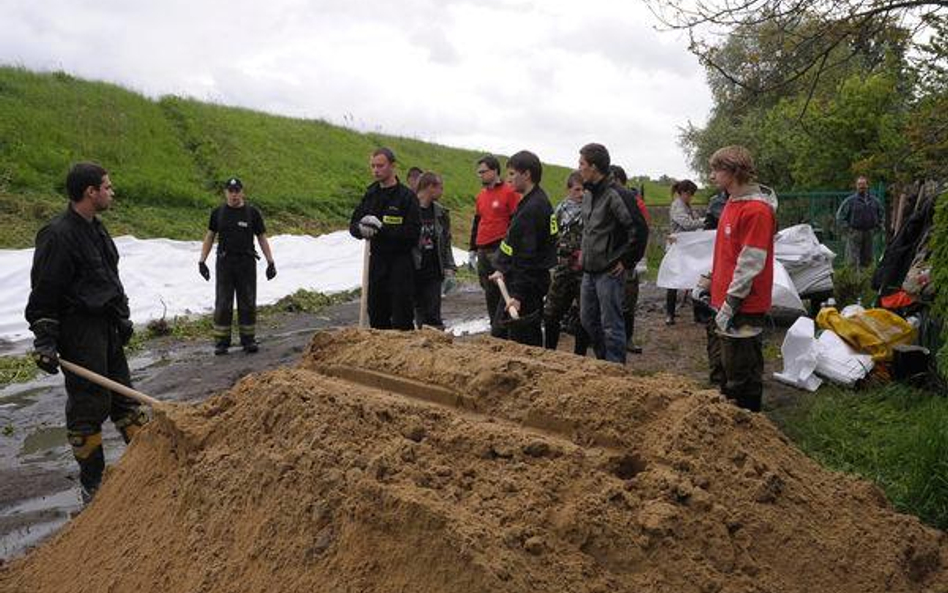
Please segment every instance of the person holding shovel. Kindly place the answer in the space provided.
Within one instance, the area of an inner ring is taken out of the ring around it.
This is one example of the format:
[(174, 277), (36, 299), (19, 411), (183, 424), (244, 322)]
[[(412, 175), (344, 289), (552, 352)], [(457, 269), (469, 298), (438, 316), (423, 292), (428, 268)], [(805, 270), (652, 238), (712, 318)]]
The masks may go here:
[[(38, 368), (55, 375), (60, 367), (59, 356), (129, 387), (131, 380), (124, 349), (133, 333), (127, 297), (118, 273), (119, 253), (97, 214), (110, 208), (114, 198), (114, 190), (108, 172), (96, 163), (76, 163), (67, 174), (66, 186), (70, 201), (65, 212), (57, 216), (37, 233), (31, 275), (31, 290), (24, 314), (35, 336), (33, 356)], [(67, 371), (65, 375), (67, 437), (80, 470), (80, 489), (83, 503), (90, 502), (101, 484), (105, 464), (102, 442), (102, 423), (109, 417), (128, 444), (147, 421), (147, 416), (133, 400), (108, 390)]]
[(370, 251), (367, 290), (367, 302), (370, 327), (376, 329), (413, 330), (414, 263), (412, 253), (418, 244), (421, 228), (418, 199), (412, 190), (401, 183), (395, 173), (396, 159), (392, 149), (383, 147), (375, 150), (370, 157), (370, 165), (375, 181), (367, 188), (361, 201), (354, 210), (350, 220), (350, 233), (353, 237), (370, 241)]
[(210, 272), (205, 262), (215, 241), (219, 236), (216, 261), (216, 291), (213, 332), (215, 339), (215, 355), (227, 354), (231, 341), (234, 299), (236, 294), (240, 340), (243, 350), (249, 354), (256, 353), (259, 347), (255, 339), (256, 293), (256, 262), (257, 256), (254, 246), (255, 236), (267, 261), (266, 276), (268, 281), (276, 277), (276, 267), (267, 237), (263, 219), (259, 210), (245, 201), (242, 182), (233, 176), (225, 184), (225, 202), (211, 213), (198, 265), (200, 275), (206, 280), (210, 280)]
[(721, 393), (741, 407), (753, 411), (760, 411), (763, 391), (762, 375), (764, 366), (761, 333), (765, 315), (770, 308), (773, 285), (774, 238), (776, 231), (776, 199), (772, 193), (755, 182), (755, 171), (751, 154), (743, 146), (727, 146), (717, 151), (709, 158), (713, 182), (731, 196), (721, 214), (715, 241), (711, 278), (711, 306), (717, 313), (707, 326), (707, 346), (711, 382), (719, 386)]
[(558, 234), (558, 224), (547, 194), (539, 184), (542, 177), (542, 166), (538, 157), (529, 151), (520, 151), (507, 160), (508, 178), (513, 189), (523, 196), (516, 208), (505, 237), (499, 244), (495, 270), (488, 278), (497, 283), (503, 293), (506, 289), (511, 299), (500, 302), (493, 322), (506, 325), (508, 339), (532, 346), (543, 346), (542, 323), (543, 300), (550, 287), (550, 269), (557, 264), (556, 246)]

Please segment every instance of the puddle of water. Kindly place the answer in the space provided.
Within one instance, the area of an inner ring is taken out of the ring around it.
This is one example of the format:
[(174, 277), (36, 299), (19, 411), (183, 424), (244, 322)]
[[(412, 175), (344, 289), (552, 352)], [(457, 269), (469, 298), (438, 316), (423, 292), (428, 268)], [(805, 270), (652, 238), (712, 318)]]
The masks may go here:
[(21, 409), (38, 402), (38, 396), (48, 391), (48, 387), (30, 387), (30, 388), (14, 390), (15, 389), (3, 390), (11, 393), (0, 396), (0, 409), (11, 408), (15, 410)]
[(37, 429), (25, 437), (19, 456), (26, 456), (48, 451), (52, 449), (63, 447), (67, 445), (67, 429), (63, 426), (56, 426)]
[[(45, 496), (29, 499), (0, 511), (0, 518), (7, 520), (21, 518), (24, 524), (0, 535), (0, 557), (8, 560), (23, 553), (29, 548), (38, 544), (61, 528), (80, 507), (78, 493), (74, 488)], [(29, 520), (35, 518), (35, 523)]]

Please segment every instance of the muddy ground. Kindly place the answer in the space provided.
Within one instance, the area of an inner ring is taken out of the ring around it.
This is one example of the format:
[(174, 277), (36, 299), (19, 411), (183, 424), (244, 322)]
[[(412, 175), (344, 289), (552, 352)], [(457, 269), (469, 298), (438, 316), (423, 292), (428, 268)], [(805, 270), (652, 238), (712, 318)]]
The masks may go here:
[[(64, 411), (65, 394), (61, 375), (43, 377), (28, 383), (9, 386), (0, 391), (0, 561), (17, 556), (55, 532), (78, 510), (77, 471), (65, 438)], [(358, 301), (330, 307), (318, 314), (283, 314), (262, 320), (259, 331), (260, 352), (249, 356), (234, 348), (228, 356), (213, 356), (210, 343), (159, 339), (149, 342), (145, 350), (130, 359), (136, 388), (166, 401), (198, 401), (232, 386), (237, 379), (249, 373), (296, 363), (316, 330), (357, 324)], [(629, 356), (627, 365), (634, 373), (646, 375), (662, 371), (679, 373), (707, 386), (704, 328), (692, 322), (690, 305), (681, 307), (677, 325), (664, 325), (664, 290), (644, 282), (637, 317), (637, 341), (643, 348), (643, 354)], [(784, 329), (772, 328), (768, 332), (765, 348), (765, 410), (772, 410), (793, 404), (800, 392), (773, 381), (771, 373), (782, 366), (778, 355)], [(465, 286), (444, 300), (444, 319), (449, 326), (474, 327), (486, 316), (480, 287)], [(104, 434), (107, 461), (114, 462), (125, 448), (115, 430), (107, 423)], [(572, 337), (564, 335), (559, 349), (572, 351)]]

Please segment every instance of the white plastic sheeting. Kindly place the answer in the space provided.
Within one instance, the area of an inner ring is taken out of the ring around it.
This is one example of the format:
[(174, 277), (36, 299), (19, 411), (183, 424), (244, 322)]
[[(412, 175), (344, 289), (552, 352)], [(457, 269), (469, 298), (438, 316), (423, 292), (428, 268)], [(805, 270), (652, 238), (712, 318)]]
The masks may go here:
[(800, 224), (779, 231), (775, 240), (775, 259), (782, 263), (790, 275), (799, 294), (805, 294), (832, 290), (833, 286), (832, 280), (834, 253), (819, 242), (811, 226), (807, 224)]
[[(677, 233), (675, 242), (671, 244), (661, 263), (656, 284), (661, 288), (684, 289), (690, 290), (696, 286), (701, 275), (710, 271), (712, 264), (716, 230)], [(780, 262), (775, 260), (774, 265), (774, 284), (772, 294), (773, 306), (795, 310), (806, 311), (791, 278)]]
[(783, 372), (774, 372), (774, 377), (782, 382), (810, 391), (816, 391), (822, 382), (818, 375), (838, 384), (851, 386), (864, 377), (872, 370), (874, 364), (871, 356), (856, 351), (831, 330), (825, 330), (815, 339), (815, 322), (807, 317), (800, 317), (788, 330), (781, 349), (784, 366)]
[[(177, 241), (166, 239), (138, 239), (128, 235), (114, 239), (120, 255), (120, 276), (129, 298), (132, 319), (137, 325), (159, 317), (204, 313), (214, 310), (214, 249), (207, 260), (213, 275), (208, 283), (198, 275), (197, 267), (201, 246), (199, 241)], [(301, 288), (327, 293), (355, 289), (361, 285), (363, 242), (352, 238), (346, 230), (315, 237), (304, 235), (280, 235), (269, 238), (279, 274), (271, 282), (265, 279), (266, 260), (258, 260), (257, 304), (271, 304)], [(31, 336), (24, 318), (24, 310), (29, 294), (33, 249), (19, 250), (0, 250), (0, 338), (15, 342)], [(460, 264), (467, 260), (467, 253), (455, 248), (455, 259)]]

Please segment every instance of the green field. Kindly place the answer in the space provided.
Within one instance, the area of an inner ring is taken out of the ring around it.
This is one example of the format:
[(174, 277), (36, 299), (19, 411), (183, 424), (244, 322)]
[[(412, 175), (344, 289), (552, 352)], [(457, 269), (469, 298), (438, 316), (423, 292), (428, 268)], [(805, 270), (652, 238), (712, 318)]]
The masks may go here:
[[(65, 205), (63, 181), (71, 162), (94, 159), (111, 171), (118, 199), (107, 219), (112, 234), (197, 240), (203, 234), (208, 210), (220, 200), (217, 189), (228, 176), (238, 175), (243, 179), (249, 199), (263, 209), (271, 233), (318, 233), (343, 227), (370, 180), (367, 157), (377, 146), (390, 146), (397, 154), (402, 171), (413, 165), (439, 172), (445, 179), (444, 203), (454, 212), (455, 244), (464, 244), (470, 221), (473, 199), (480, 187), (473, 168), (482, 151), (455, 148), (399, 137), (360, 133), (321, 121), (284, 117), (175, 97), (154, 100), (112, 84), (82, 80), (63, 73), (36, 73), (13, 67), (0, 67), (0, 223), (5, 228), (0, 238), (0, 248), (29, 247), (38, 228)], [(543, 183), (554, 202), (562, 198), (568, 167), (546, 165)], [(668, 187), (649, 180), (645, 182), (646, 197), (652, 205), (668, 204)]]

